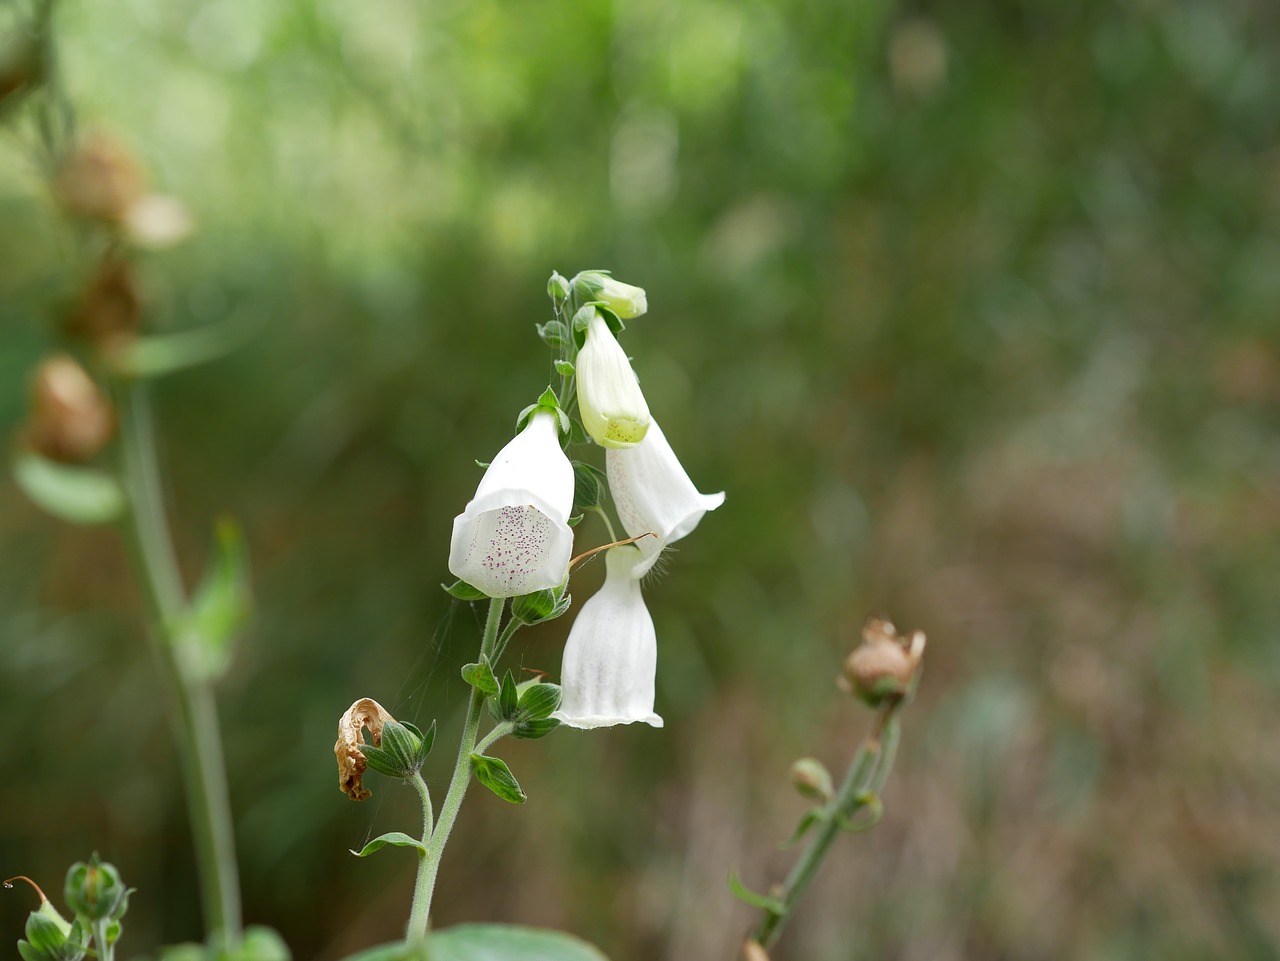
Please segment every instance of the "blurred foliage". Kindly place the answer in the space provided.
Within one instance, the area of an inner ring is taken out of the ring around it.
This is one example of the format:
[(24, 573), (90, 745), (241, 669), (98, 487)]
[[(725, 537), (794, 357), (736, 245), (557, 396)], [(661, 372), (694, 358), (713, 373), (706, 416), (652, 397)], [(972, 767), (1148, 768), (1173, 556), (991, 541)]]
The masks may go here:
[[(626, 336), (654, 413), (700, 487), (729, 494), (647, 591), (659, 635), (659, 731), (565, 732), (506, 752), (531, 800), (519, 809), (475, 791), (441, 873), (437, 922), (511, 920), (564, 928), (596, 941), (613, 960), (725, 958), (752, 918), (723, 882), (731, 866), (757, 888), (783, 876), (793, 854), (772, 848), (804, 806), (786, 784), (791, 760), (813, 753), (842, 768), (869, 720), (830, 683), (869, 610), (930, 633), (929, 664), (877, 831), (841, 844), (775, 955), (798, 960), (1280, 957), (1280, 637), (1280, 7), (1238, 0), (940, 3), (666, 0), (640, 4), (261, 0), (66, 0), (57, 11), (63, 64), (82, 125), (110, 130), (139, 153), (158, 187), (187, 201), (199, 224), (193, 239), (142, 264), (147, 324), (175, 332), (230, 318), (256, 331), (235, 355), (155, 383), (177, 538), (193, 581), (222, 512), (240, 519), (253, 560), (257, 617), (220, 692), (249, 921), (277, 927), (300, 958), (326, 959), (398, 936), (410, 901), (411, 858), (349, 856), (373, 835), (414, 825), (416, 798), (393, 784), (359, 807), (337, 793), (329, 745), (343, 706), (371, 694), (402, 718), (455, 731), (464, 699), (458, 669), (475, 655), (477, 614), (441, 591), (449, 525), (520, 410), (552, 377), (532, 323), (547, 319), (546, 276), (599, 265), (648, 290), (651, 310)], [(9, 735), (0, 801), (0, 865), (55, 885), (68, 863), (97, 848), (139, 888), (130, 912), (133, 951), (198, 934), (198, 901), (176, 765), (123, 549), (110, 531), (71, 529), (43, 516), (5, 478), (0, 492), (0, 716)], [(86, 274), (21, 136), (0, 140), (0, 428), (11, 434), (23, 418), (29, 377)], [(567, 623), (555, 622), (513, 645), (517, 661), (554, 672)], [(11, 891), (0, 899), (0, 940), (17, 939), (30, 904)], [(439, 749), (426, 772), (442, 787), (451, 759)], [(601, 573), (588, 567), (573, 592), (584, 599)], [(515, 864), (521, 882), (494, 884), (500, 865)], [(590, 519), (581, 541), (605, 539)]]

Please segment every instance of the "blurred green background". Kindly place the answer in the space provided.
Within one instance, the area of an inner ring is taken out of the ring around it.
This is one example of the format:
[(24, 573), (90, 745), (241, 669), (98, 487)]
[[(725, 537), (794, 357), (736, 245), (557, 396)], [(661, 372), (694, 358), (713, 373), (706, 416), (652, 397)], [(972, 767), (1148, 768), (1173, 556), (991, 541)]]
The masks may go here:
[[(149, 327), (172, 331), (235, 318), (257, 333), (236, 355), (154, 385), (176, 532), (189, 581), (198, 576), (217, 515), (243, 521), (253, 555), (257, 616), (220, 691), (249, 920), (280, 929), (299, 958), (326, 961), (401, 933), (414, 859), (395, 849), (358, 861), (347, 852), (381, 831), (417, 829), (413, 793), (380, 779), (362, 806), (337, 792), (331, 746), (338, 716), (357, 696), (375, 696), (400, 718), (443, 725), (428, 780), (443, 791), (464, 698), (457, 672), (477, 646), (478, 613), (442, 593), (450, 525), (516, 415), (550, 381), (550, 358), (534, 336), (550, 271), (603, 267), (648, 290), (651, 311), (624, 338), (656, 416), (700, 489), (728, 494), (646, 591), (659, 634), (658, 708), (667, 727), (567, 733), (503, 750), (531, 799), (518, 809), (476, 790), (442, 867), (436, 923), (504, 919), (566, 928), (594, 940), (616, 961), (728, 958), (753, 915), (726, 892), (730, 867), (758, 888), (783, 877), (794, 855), (777, 847), (803, 809), (785, 774), (801, 753), (842, 768), (870, 718), (831, 683), (868, 612), (929, 632), (928, 667), (877, 831), (841, 842), (775, 956), (780, 960), (1280, 958), (1280, 6), (1236, 0), (836, 4), (814, 0), (655, 0), (644, 2), (65, 0), (58, 19), (68, 86), (83, 124), (108, 130), (140, 155), (157, 187), (186, 199), (200, 227), (185, 245), (142, 261)], [(30, 875), (56, 891), (68, 864), (98, 849), (134, 886), (126, 954), (199, 935), (198, 897), (174, 751), (126, 557), (113, 531), (72, 529), (45, 516), (0, 480), (0, 718), (6, 733), (0, 789), (0, 873)], [(28, 371), (50, 347), (76, 274), (63, 225), (19, 136), (0, 140), (0, 429), (11, 436), (25, 416)], [(556, 622), (514, 644), (513, 662), (556, 672), (567, 622)], [(0, 942), (18, 938), (30, 897), (0, 891)], [(599, 582), (598, 564), (574, 579), (579, 600)], [(578, 530), (583, 549), (606, 539), (590, 520)]]

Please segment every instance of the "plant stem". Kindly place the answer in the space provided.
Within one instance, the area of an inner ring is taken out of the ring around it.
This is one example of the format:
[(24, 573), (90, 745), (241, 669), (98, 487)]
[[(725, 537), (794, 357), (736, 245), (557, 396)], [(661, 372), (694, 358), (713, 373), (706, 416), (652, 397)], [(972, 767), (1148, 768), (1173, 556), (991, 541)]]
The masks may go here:
[(502, 631), (489, 655), (490, 666), (495, 669), (509, 642), (516, 632), (523, 626), (521, 621), (512, 617)]
[(107, 931), (110, 922), (105, 918), (92, 922), (92, 933), (94, 946), (99, 961), (114, 961), (114, 944), (108, 942)]
[(138, 384), (125, 384), (117, 390), (124, 478), (130, 506), (129, 526), (138, 575), (146, 590), (153, 622), (149, 635), (177, 713), (176, 732), (199, 871), (204, 915), (208, 933), (230, 947), (238, 943), (241, 931), (241, 907), (230, 801), (216, 708), (210, 684), (193, 669), (193, 646), (201, 642), (186, 625), (188, 605), (166, 520), (149, 405)]
[(474, 746), (473, 753), (481, 754), (490, 746), (497, 741), (508, 734), (513, 730), (514, 726), (511, 722), (500, 722), (483, 738)]
[[(429, 836), (423, 839), (427, 849), (425, 855), (420, 858), (413, 903), (405, 943), (411, 943), (425, 938), (428, 928), (430, 907), (440, 860), (471, 778), (471, 755), (474, 751), (484, 697), (478, 689), (472, 687), (455, 767), (438, 819)], [(490, 601), (481, 647), (481, 655), (491, 655), (497, 640), (505, 599), (495, 598)]]
[(866, 791), (877, 792), (882, 788), (892, 766), (897, 740), (897, 712), (904, 702), (898, 699), (882, 709), (872, 730), (854, 757), (836, 794), (826, 805), (808, 846), (788, 876), (778, 899), (783, 907), (783, 912), (767, 911), (751, 937), (766, 949), (775, 943), (795, 906), (815, 877), (842, 825), (861, 805), (858, 797)]

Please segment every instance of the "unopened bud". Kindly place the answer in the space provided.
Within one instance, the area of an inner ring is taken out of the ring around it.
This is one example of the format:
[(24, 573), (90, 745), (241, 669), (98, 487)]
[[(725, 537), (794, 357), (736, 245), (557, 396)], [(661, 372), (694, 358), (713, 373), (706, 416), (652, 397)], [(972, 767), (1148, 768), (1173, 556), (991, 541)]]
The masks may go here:
[(32, 412), (26, 437), (27, 446), (49, 459), (69, 463), (84, 463), (96, 456), (110, 440), (114, 432), (115, 420), (110, 404), (80, 365), (68, 355), (56, 355), (44, 361), (37, 369), (31, 390)]
[(130, 153), (118, 143), (101, 133), (87, 135), (64, 164), (54, 182), (54, 194), (68, 213), (87, 219), (118, 223), (124, 219), (129, 210), (145, 193), (144, 176)]
[(877, 707), (889, 699), (903, 697), (908, 693), (919, 669), (925, 644), (925, 635), (918, 630), (908, 638), (899, 637), (892, 623), (878, 618), (871, 618), (863, 629), (863, 643), (848, 655), (844, 664), (844, 677), (848, 689), (872, 706)]
[(570, 290), (568, 282), (557, 272), (553, 271), (548, 283), (547, 289), (548, 295), (557, 309), (563, 306), (569, 296)]
[(635, 447), (643, 440), (651, 421), (650, 411), (629, 360), (600, 311), (594, 307), (584, 307), (581, 312), (586, 328), (585, 342), (578, 356), (577, 366), (579, 411), (583, 425), (590, 436), (601, 446), (618, 449)]
[(138, 329), (141, 313), (141, 299), (132, 265), (121, 257), (108, 255), (103, 260), (82, 293), (79, 304), (68, 325), (71, 332), (99, 344), (103, 344), (133, 335)]
[(583, 302), (600, 302), (621, 319), (630, 319), (643, 315), (647, 310), (647, 297), (644, 289), (615, 280), (607, 273), (592, 271), (587, 271), (577, 275), (574, 279), (574, 287)]
[(117, 920), (124, 913), (128, 892), (116, 868), (111, 864), (101, 862), (95, 852), (88, 863), (82, 862), (72, 865), (68, 872), (64, 893), (66, 902), (77, 917), (95, 921), (106, 919)]
[(805, 757), (793, 763), (790, 774), (793, 785), (799, 794), (808, 799), (826, 802), (834, 796), (834, 785), (830, 774), (824, 765), (815, 758)]

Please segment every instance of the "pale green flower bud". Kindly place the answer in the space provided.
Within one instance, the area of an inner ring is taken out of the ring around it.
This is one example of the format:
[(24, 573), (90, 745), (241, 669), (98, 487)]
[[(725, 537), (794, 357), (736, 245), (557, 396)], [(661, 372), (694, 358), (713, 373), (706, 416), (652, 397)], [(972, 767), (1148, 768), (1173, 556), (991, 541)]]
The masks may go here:
[(606, 448), (624, 449), (634, 447), (644, 439), (651, 420), (649, 409), (627, 356), (617, 341), (600, 311), (593, 308), (583, 308), (591, 312), (584, 344), (577, 358), (578, 395), (579, 409), (584, 428), (595, 441)]
[(647, 297), (644, 289), (615, 280), (606, 273), (589, 271), (578, 274), (574, 281), (574, 285), (583, 301), (593, 301), (602, 303), (620, 318), (629, 319), (641, 316), (647, 312)]

